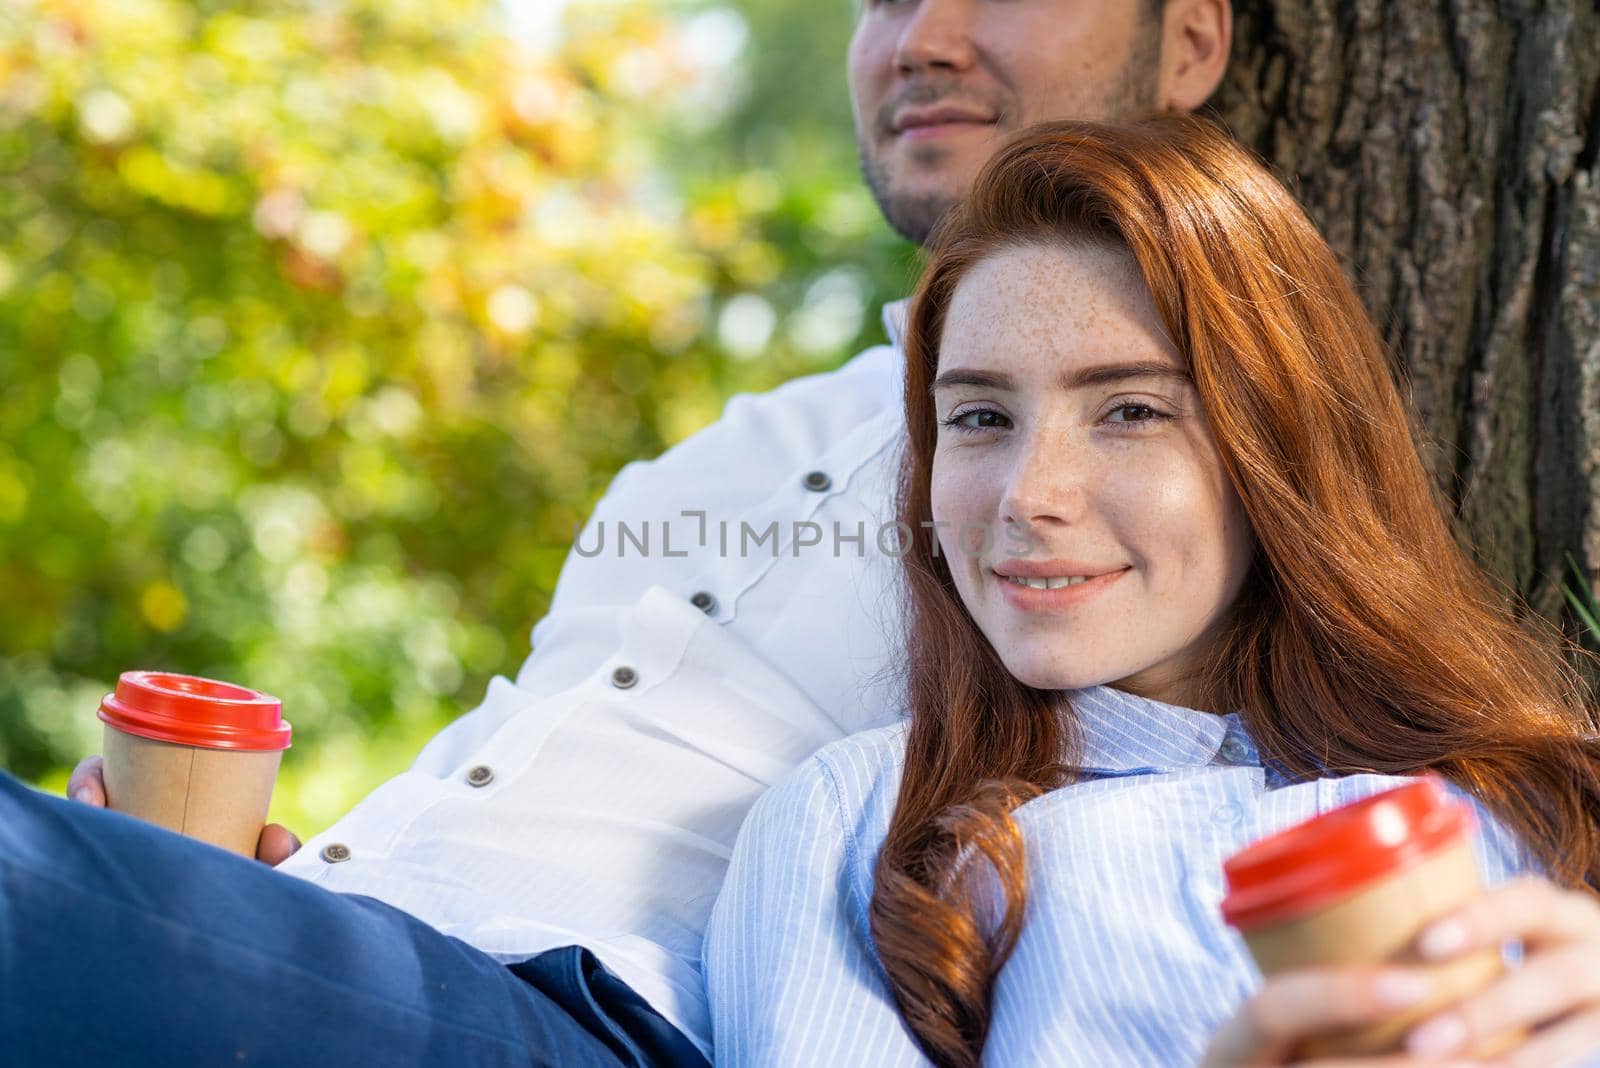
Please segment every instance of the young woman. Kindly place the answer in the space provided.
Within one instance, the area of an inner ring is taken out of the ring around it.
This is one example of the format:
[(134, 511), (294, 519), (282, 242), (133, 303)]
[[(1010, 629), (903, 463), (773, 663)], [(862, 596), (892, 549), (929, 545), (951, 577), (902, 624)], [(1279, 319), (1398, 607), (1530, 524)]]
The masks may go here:
[(1305, 1034), (1378, 1018), (1428, 996), (1422, 971), (1337, 969), (1261, 979), (1219, 914), (1225, 857), (1256, 838), (1431, 769), (1479, 807), (1478, 859), (1493, 889), (1480, 905), (1429, 928), (1421, 951), (1441, 957), (1515, 939), (1526, 947), (1522, 967), (1410, 1031), (1410, 1053), (1436, 1064), (1485, 1036), (1525, 1025), (1530, 1035), (1503, 1063), (1550, 1067), (1600, 1051), (1600, 756), (1587, 699), (1553, 636), (1527, 630), (1459, 545), (1419, 455), (1417, 435), (1377, 336), (1329, 249), (1283, 188), (1213, 126), (1166, 117), (1126, 127), (1062, 124), (1039, 128), (1000, 153), (934, 246), (904, 337), (908, 440), (899, 500), (907, 597), (907, 722), (828, 747), (762, 800), (745, 824), (704, 950), (719, 1064), (1278, 1065)]

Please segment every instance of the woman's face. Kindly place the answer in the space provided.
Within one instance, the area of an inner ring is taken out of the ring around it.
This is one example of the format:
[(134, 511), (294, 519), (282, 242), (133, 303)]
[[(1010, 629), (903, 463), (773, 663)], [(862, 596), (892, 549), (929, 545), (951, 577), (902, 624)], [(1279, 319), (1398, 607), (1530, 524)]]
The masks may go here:
[(965, 605), (1008, 669), (1023, 683), (1042, 689), (1073, 689), (1105, 683), (1173, 704), (1195, 703), (1194, 675), (1249, 570), (1254, 545), (1246, 516), (1220, 461), (1204, 411), (1129, 253), (1089, 244), (1050, 244), (1002, 250), (976, 264), (959, 283), (947, 313), (933, 398), (939, 430), (932, 472), (932, 509), (941, 548)]

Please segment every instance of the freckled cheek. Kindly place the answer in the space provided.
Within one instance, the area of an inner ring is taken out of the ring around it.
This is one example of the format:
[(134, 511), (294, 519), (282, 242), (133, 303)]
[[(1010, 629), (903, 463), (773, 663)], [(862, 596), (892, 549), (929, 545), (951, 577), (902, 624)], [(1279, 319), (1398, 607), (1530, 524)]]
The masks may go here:
[(997, 523), (998, 498), (996, 479), (986, 476), (980, 465), (956, 462), (941, 463), (936, 459), (930, 484), (930, 502), (933, 520), (943, 526), (935, 528), (942, 554), (951, 561), (962, 561), (963, 566), (953, 566), (952, 570), (960, 584), (962, 573), (980, 565), (971, 549), (963, 550), (959, 541), (963, 528), (969, 528), (968, 538), (975, 542), (982, 537), (969, 529), (990, 527)]
[(1118, 477), (1102, 487), (1101, 499), (1108, 522), (1117, 530), (1124, 549), (1135, 557), (1132, 562), (1143, 566), (1157, 585), (1186, 586), (1216, 570), (1225, 553), (1234, 518), (1213, 485), (1184, 466), (1150, 464), (1123, 470)]
[(996, 479), (981, 464), (936, 458), (930, 483), (930, 503), (935, 520), (957, 523), (987, 521), (997, 512), (998, 504)]

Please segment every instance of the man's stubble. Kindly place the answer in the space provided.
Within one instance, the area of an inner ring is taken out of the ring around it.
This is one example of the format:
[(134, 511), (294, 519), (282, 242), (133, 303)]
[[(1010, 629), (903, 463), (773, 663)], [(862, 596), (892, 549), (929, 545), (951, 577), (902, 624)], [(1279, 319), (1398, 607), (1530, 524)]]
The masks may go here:
[[(858, 159), (865, 180), (887, 222), (900, 236), (918, 245), (926, 244), (939, 222), (966, 190), (956, 194), (932, 193), (913, 195), (893, 191), (885, 165), (872, 153), (872, 141), (891, 121), (889, 106), (872, 119), (873, 128), (868, 131), (857, 130)], [(1155, 110), (1157, 81), (1160, 65), (1159, 20), (1153, 32), (1141, 34), (1133, 53), (1110, 92), (1101, 100), (1076, 109), (1076, 113), (1041, 117), (1057, 119), (1125, 120), (1146, 116)], [(894, 101), (894, 106), (935, 104), (948, 99), (970, 99), (970, 95), (929, 82), (913, 86)], [(995, 148), (1018, 129), (1015, 108), (996, 107)], [(928, 166), (938, 165), (947, 150), (931, 145), (917, 148), (914, 162)]]

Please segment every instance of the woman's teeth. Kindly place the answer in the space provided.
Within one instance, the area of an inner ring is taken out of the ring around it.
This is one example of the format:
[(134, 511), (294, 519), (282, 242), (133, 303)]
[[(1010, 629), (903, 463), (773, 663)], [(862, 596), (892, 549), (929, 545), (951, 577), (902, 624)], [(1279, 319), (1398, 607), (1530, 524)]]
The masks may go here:
[(1019, 576), (1005, 576), (1010, 583), (1037, 589), (1057, 589), (1076, 584), (1080, 584), (1088, 580), (1089, 576), (1072, 576), (1031, 578)]

